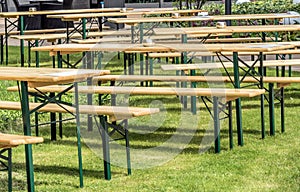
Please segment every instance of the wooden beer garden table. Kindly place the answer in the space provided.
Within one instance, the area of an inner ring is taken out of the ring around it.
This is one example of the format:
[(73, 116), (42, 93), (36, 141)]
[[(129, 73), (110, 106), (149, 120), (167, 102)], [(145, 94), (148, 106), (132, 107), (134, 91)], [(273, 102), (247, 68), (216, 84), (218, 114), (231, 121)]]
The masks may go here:
[[(233, 61), (232, 59), (234, 74), (234, 79), (233, 84), (234, 88), (240, 88), (241, 80), (239, 70), (241, 59), (238, 54), (244, 52), (248, 52), (259, 53), (259, 56), (255, 62), (260, 62), (260, 66), (261, 70), (259, 74), (256, 74), (261, 77), (258, 79), (259, 87), (263, 89), (263, 53), (272, 51), (288, 49), (296, 47), (296, 44), (290, 44), (287, 42), (286, 44), (280, 43), (255, 43), (233, 44), (155, 44), (151, 46), (144, 46), (141, 44), (112, 44), (114, 43), (106, 44), (64, 44), (51, 46), (39, 47), (33, 48), (34, 51), (49, 51), (50, 55), (65, 54), (69, 53), (101, 51), (108, 51), (123, 52), (127, 51), (138, 52), (154, 52), (163, 51), (192, 52), (201, 52), (205, 53), (209, 52), (213, 52), (218, 54), (222, 54), (222, 52), (233, 52)], [(243, 145), (242, 117), (241, 108), (241, 98), (236, 99), (236, 113), (237, 119), (238, 141), (238, 145)], [(264, 97), (262, 94), (261, 99), (261, 111), (262, 129), (263, 133), (265, 129), (264, 120)], [(252, 66), (248, 66), (250, 71)], [(244, 74), (249, 76), (249, 73)]]
[(195, 22), (206, 21), (216, 21), (237, 20), (262, 20), (262, 25), (266, 24), (266, 20), (275, 20), (277, 24), (278, 23), (278, 19), (289, 18), (293, 18), (297, 17), (297, 16), (286, 13), (272, 13), (268, 14), (252, 14), (230, 15), (223, 15), (201, 16), (192, 16), (176, 17), (178, 18), (172, 17), (156, 17), (134, 18), (111, 18), (107, 21), (112, 22), (118, 24), (126, 24), (131, 26), (132, 34), (132, 35), (136, 33), (135, 30), (134, 26), (138, 25), (138, 32), (140, 32), (139, 42), (141, 43), (143, 40), (143, 33), (144, 23), (154, 23), (154, 24), (149, 30), (149, 31), (156, 27), (159, 23), (172, 23), (176, 22), (181, 23)]
[[(1, 72), (0, 80), (9, 80), (16, 81), (20, 82), (21, 104), (23, 121), (24, 135), (31, 136), (30, 115), (35, 109), (32, 111), (29, 110), (28, 92), (28, 87), (34, 88), (38, 86), (53, 85), (69, 83), (70, 84), (74, 84), (75, 90), (78, 82), (87, 80), (89, 78), (100, 75), (109, 74), (110, 71), (104, 70), (64, 69), (42, 68), (36, 68), (14, 67), (0, 67), (0, 74)], [(32, 148), (31, 144), (25, 144), (27, 180), (27, 191), (34, 191), (34, 174), (32, 158)], [(81, 152), (78, 152), (79, 164), (80, 186), (83, 186), (81, 158)], [(75, 103), (77, 114), (78, 110), (76, 104), (78, 104), (78, 97), (75, 96)], [(80, 150), (80, 136), (78, 133), (78, 150)], [(78, 122), (76, 126), (77, 132), (81, 129)]]
[[(264, 34), (268, 32), (272, 32), (274, 33), (281, 32), (300, 31), (300, 25), (253, 25), (249, 26), (227, 26), (223, 28), (211, 27), (191, 27), (177, 28), (173, 30), (171, 30), (168, 28), (157, 28), (153, 29), (155, 35), (184, 35), (183, 39), (184, 38), (186, 38), (190, 36), (192, 37), (194, 36), (201, 35), (205, 38), (215, 34), (223, 33), (227, 33), (231, 34), (236, 33), (262, 33)], [(265, 35), (261, 35), (262, 39)], [(276, 35), (275, 33), (275, 37), (276, 39)], [(184, 41), (187, 39), (183, 40)]]
[(100, 31), (102, 31), (102, 27), (101, 29), (102, 24), (106, 22), (107, 21), (107, 17), (113, 17), (118, 16), (116, 17), (123, 16), (138, 16), (159, 15), (165, 15), (177, 13), (177, 14), (186, 15), (194, 15), (204, 11), (202, 10), (195, 9), (183, 10), (167, 10), (163, 9), (147, 10), (137, 10), (139, 11), (130, 10), (126, 8), (126, 10), (125, 11), (115, 12), (95, 13), (90, 13), (80, 14), (82, 13), (76, 14), (65, 14), (47, 15), (48, 18), (53, 18), (60, 19), (63, 21), (78, 21), (80, 22), (78, 28), (82, 28), (83, 33), (82, 34), (82, 38), (85, 39), (86, 37), (86, 27), (87, 19), (98, 19), (98, 20), (100, 24)]

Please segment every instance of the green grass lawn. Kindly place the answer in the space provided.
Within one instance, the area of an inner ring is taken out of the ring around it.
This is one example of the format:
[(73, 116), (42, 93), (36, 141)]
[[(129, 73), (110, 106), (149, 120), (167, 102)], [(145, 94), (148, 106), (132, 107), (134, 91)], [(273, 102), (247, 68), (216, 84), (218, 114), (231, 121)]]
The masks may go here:
[[(213, 148), (213, 140), (211, 132), (211, 119), (203, 104), (199, 102), (197, 115), (193, 116), (188, 110), (183, 110), (178, 97), (131, 96), (128, 101), (130, 106), (159, 107), (162, 112), (149, 117), (143, 117), (129, 120), (130, 142), (131, 147), (132, 175), (127, 176), (124, 141), (115, 141), (111, 143), (112, 179), (108, 181), (104, 179), (100, 136), (96, 128), (91, 132), (86, 131), (85, 117), (82, 115), (82, 137), (84, 144), (82, 148), (84, 172), (84, 188), (80, 189), (79, 184), (76, 137), (75, 126), (74, 122), (64, 123), (63, 136), (56, 141), (50, 141), (50, 133), (49, 126), (40, 127), (40, 134), (46, 140), (41, 144), (33, 145), (35, 183), (36, 191), (189, 191), (300, 191), (300, 131), (298, 122), (298, 114), (300, 110), (299, 84), (294, 84), (285, 88), (286, 133), (280, 133), (280, 108), (276, 104), (276, 135), (272, 137), (268, 135), (265, 139), (261, 140), (259, 98), (242, 99), (244, 142), (244, 147), (237, 146), (237, 137), (234, 133), (234, 148), (230, 151), (228, 143), (228, 119), (222, 120), (221, 135), (221, 144), (222, 150), (220, 154), (215, 154)], [(26, 180), (24, 147), (20, 146), (13, 149), (13, 191), (26, 191)], [(0, 111), (0, 122), (6, 132), (22, 133), (22, 126), (19, 112)], [(0, 82), (2, 87), (1, 98), (18, 100), (17, 94), (5, 92), (5, 88), (15, 84), (12, 82)], [(119, 60), (113, 59), (105, 66), (115, 73), (121, 73), (122, 67)], [(0, 172), (0, 189), (5, 191), (7, 187), (7, 172)], [(267, 101), (265, 114), (267, 131), (269, 127)], [(127, 97), (118, 98), (119, 104), (127, 105)], [(48, 120), (48, 115), (43, 115), (42, 120)], [(46, 66), (50, 63), (43, 63), (42, 66)], [(159, 73), (158, 65), (155, 72)], [(167, 86), (174, 86), (174, 84), (167, 84)], [(300, 74), (293, 73), (294, 77)]]

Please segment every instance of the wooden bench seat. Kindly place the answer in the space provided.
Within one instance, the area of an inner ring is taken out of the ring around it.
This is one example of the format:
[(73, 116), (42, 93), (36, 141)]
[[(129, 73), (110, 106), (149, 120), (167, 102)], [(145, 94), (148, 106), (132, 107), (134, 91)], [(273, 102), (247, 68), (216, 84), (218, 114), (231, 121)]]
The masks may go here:
[(19, 145), (28, 144), (32, 144), (39, 143), (43, 142), (43, 138), (42, 137), (30, 136), (21, 135), (11, 134), (0, 133), (0, 148), (15, 147)]
[[(234, 77), (222, 76), (158, 76), (152, 75), (154, 76), (146, 75), (105, 75), (103, 76), (98, 76), (93, 78), (94, 85), (95, 83), (96, 85), (99, 81), (104, 83), (108, 81), (128, 81), (126, 82), (133, 81), (138, 82), (143, 81), (147, 81), (168, 82), (225, 82), (223, 83), (231, 82), (231, 79), (234, 79)], [(277, 83), (281, 84), (296, 83), (300, 83), (300, 77), (269, 77), (267, 76), (262, 78), (265, 78), (263, 79), (265, 83)], [(243, 81), (248, 83), (252, 83), (257, 82), (257, 81), (258, 80), (253, 77), (244, 77)], [(7, 90), (16, 91), (17, 87), (11, 87)]]
[[(103, 38), (85, 39), (75, 39), (71, 41), (73, 42), (83, 44), (90, 44), (104, 42), (127, 42), (127, 43), (132, 41), (132, 38), (130, 37), (126, 37), (123, 36), (119, 37), (109, 37)], [(151, 39), (154, 40), (159, 40), (174, 39), (178, 39), (177, 37), (173, 36), (151, 36)], [(92, 34), (90, 34), (89, 37), (97, 37), (96, 35), (92, 36)], [(94, 32), (93, 34), (95, 34)]]
[[(207, 39), (202, 42), (202, 39), (189, 39), (188, 38), (187, 43), (204, 43), (204, 44), (211, 43), (250, 43), (259, 42), (263, 42), (261, 38), (259, 37), (241, 37), (237, 38), (209, 38)], [(181, 43), (181, 40), (169, 40), (165, 41), (160, 41), (156, 43), (159, 43), (165, 44), (170, 43)], [(274, 38), (268, 37), (266, 38), (266, 42), (270, 42), (274, 40), (272, 39)]]
[[(24, 35), (35, 34), (53, 33), (57, 33), (66, 32), (66, 29), (64, 28), (60, 28), (56, 29), (48, 29), (32, 30), (26, 30), (24, 31)], [(11, 31), (7, 33), (10, 35), (20, 35), (20, 31)], [(5, 36), (5, 32), (3, 31), (1, 31), (0, 34), (1, 36)]]
[[(300, 49), (290, 49), (288, 50), (281, 50), (268, 52), (264, 52), (264, 55), (285, 55), (292, 54), (290, 55), (296, 54), (300, 54)], [(213, 52), (204, 52), (197, 54), (197, 52), (196, 51), (196, 55), (201, 56), (216, 56), (217, 54)], [(246, 56), (257, 55), (260, 53), (258, 52), (240, 52), (239, 55)], [(232, 56), (233, 54), (233, 52), (222, 52), (223, 55), (228, 56)]]
[[(12, 134), (0, 133), (0, 159), (1, 163), (5, 168), (2, 167), (1, 171), (7, 170), (8, 174), (8, 191), (12, 191), (12, 148), (21, 145), (34, 144), (38, 143), (42, 143), (44, 140), (42, 137), (30, 136)], [(32, 164), (32, 160), (29, 160), (27, 156), (26, 159), (26, 163), (31, 164)], [(25, 146), (26, 149), (28, 149), (28, 146)], [(4, 154), (7, 152), (7, 155)], [(27, 174), (31, 174), (29, 173), (27, 172)], [(3, 191), (5, 191), (4, 188)]]
[[(224, 67), (222, 66), (224, 65), (227, 68), (232, 68), (233, 66), (232, 62), (223, 62), (223, 65), (220, 63), (221, 62), (215, 62), (213, 63), (208, 63), (188, 64), (176, 64), (172, 65), (172, 64), (165, 65), (161, 65), (162, 70), (168, 71), (171, 70), (188, 70), (207, 69), (220, 69)], [(287, 60), (267, 60), (263, 62), (263, 66), (266, 67), (286, 66), (295, 66), (300, 65), (300, 59), (289, 59)], [(251, 61), (246, 61), (246, 63), (250, 66), (251, 66), (253, 62)], [(259, 62), (258, 62), (253, 66), (255, 67), (259, 67)]]
[[(125, 119), (152, 114), (160, 112), (158, 108), (152, 108), (130, 107), (107, 106), (83, 105), (80, 105), (79, 108), (79, 112), (83, 114), (100, 115), (105, 115), (109, 116), (111, 121), (114, 121), (122, 119)], [(50, 103), (43, 107), (38, 110), (40, 112), (45, 112), (66, 113), (70, 112), (75, 113), (77, 108), (66, 105), (60, 105), (64, 107), (64, 108), (61, 107), (56, 104), (52, 104)], [(21, 107), (20, 102), (6, 101), (0, 101), (0, 109), (13, 110), (21, 110)], [(42, 103), (30, 103), (30, 106), (29, 104), (31, 110), (35, 108), (41, 104)]]
[[(263, 94), (265, 90), (255, 89), (233, 89), (227, 88), (229, 89), (219, 88), (221, 89), (215, 88), (181, 88), (159, 87), (127, 87), (105, 86), (78, 86), (78, 93), (93, 94), (121, 94), (144, 95), (167, 95), (190, 96), (209, 96), (226, 97), (227, 100), (233, 100), (240, 97), (252, 97)], [(39, 87), (38, 90), (44, 92), (61, 92), (67, 88), (64, 86), (46, 86), (44, 87)], [(98, 115), (101, 115), (103, 106), (96, 106), (94, 109), (89, 106), (80, 106), (81, 113), (92, 113), (88, 110), (97, 110), (93, 112)], [(42, 111), (59, 112), (65, 111), (61, 109), (57, 109), (57, 105), (53, 110), (50, 106), (53, 106), (49, 104), (49, 108), (41, 109)], [(16, 91), (18, 87), (10, 87), (7, 91)], [(6, 107), (9, 109), (12, 107), (13, 110), (16, 106), (21, 107), (15, 103), (14, 105)], [(29, 89), (29, 92), (37, 92), (37, 89)], [(107, 111), (108, 115), (114, 115), (109, 113)], [(74, 92), (73, 88), (70, 92)], [(76, 108), (72, 108), (69, 110), (73, 110)], [(0, 110), (1, 108), (1, 102), (0, 104)], [(36, 105), (32, 104), (32, 107)]]

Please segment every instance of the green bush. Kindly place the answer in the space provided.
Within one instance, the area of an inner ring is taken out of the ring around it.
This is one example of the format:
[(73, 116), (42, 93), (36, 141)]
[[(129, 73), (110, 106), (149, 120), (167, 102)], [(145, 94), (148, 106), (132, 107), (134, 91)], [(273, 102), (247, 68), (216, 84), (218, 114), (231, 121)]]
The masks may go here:
[[(285, 1), (279, 0), (261, 0), (253, 2), (238, 4), (232, 4), (232, 14), (250, 14), (271, 13), (281, 13), (289, 11), (300, 11), (300, 5), (298, 4), (292, 4), (292, 0), (283, 0)], [(211, 15), (224, 14), (225, 14), (225, 11), (224, 4), (216, 3), (211, 3), (203, 6), (202, 9), (207, 10)]]

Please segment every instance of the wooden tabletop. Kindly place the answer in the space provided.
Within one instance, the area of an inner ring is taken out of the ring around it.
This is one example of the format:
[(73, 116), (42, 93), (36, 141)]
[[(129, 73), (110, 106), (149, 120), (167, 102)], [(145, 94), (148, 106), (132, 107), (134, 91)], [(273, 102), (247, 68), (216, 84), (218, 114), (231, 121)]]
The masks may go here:
[(204, 16), (200, 16), (180, 17), (176, 18), (170, 17), (157, 17), (137, 18), (113, 18), (107, 19), (111, 22), (118, 23), (122, 23), (130, 25), (139, 23), (156, 22), (178, 22), (199, 21), (213, 21), (230, 20), (234, 20), (263, 19), (276, 19), (289, 18), (293, 18), (298, 17), (297, 15), (293, 15), (286, 13), (272, 13), (268, 14), (251, 14), (231, 15), (220, 15)]
[(36, 68), (16, 67), (0, 67), (0, 74), (1, 72), (0, 80), (8, 80), (23, 81), (27, 81), (29, 86), (32, 87), (48, 85), (54, 84), (69, 83), (85, 80), (90, 77), (102, 75), (111, 73), (107, 70), (99, 70), (77, 69), (64, 69), (42, 68)]
[(59, 10), (52, 10), (36, 11), (32, 12), (28, 11), (10, 12), (2, 12), (0, 13), (0, 17), (9, 18), (16, 18), (20, 16), (33, 15), (43, 15), (62, 14), (69, 14), (81, 13), (83, 14), (88, 13), (92, 13), (111, 12), (120, 12), (121, 10), (121, 8), (97, 8), (93, 9), (77, 9)]
[(196, 14), (200, 12), (203, 12), (203, 10), (196, 9), (186, 10), (163, 10), (155, 9), (157, 10), (147, 11), (141, 11), (143, 10), (137, 11), (126, 11), (114, 12), (98, 13), (72, 14), (49, 15), (46, 17), (51, 18), (59, 18), (63, 20), (77, 20), (83, 18), (95, 18), (102, 17), (117, 16), (121, 16), (140, 15), (148, 15), (167, 14), (177, 13), (182, 14)]
[(96, 51), (112, 51), (110, 52), (119, 51), (124, 51), (122, 52), (129, 51), (153, 52), (166, 51), (172, 51), (173, 49), (169, 47), (158, 45), (160, 46), (144, 46), (141, 44), (120, 43), (110, 43), (90, 44), (78, 44), (72, 43), (74, 44), (62, 44), (50, 46), (34, 47), (30, 50), (35, 51), (44, 51), (57, 52), (59, 51), (63, 53), (64, 52), (70, 52), (68, 53), (75, 52)]
[(248, 33), (263, 32), (279, 32), (296, 31), (300, 31), (300, 25), (253, 25), (249, 26), (227, 26), (223, 28), (211, 27), (196, 27), (176, 28), (170, 30), (170, 28), (154, 28), (153, 30), (155, 35), (177, 35), (186, 34), (190, 35), (201, 34), (207, 35), (211, 34), (228, 33), (243, 33), (250, 32)]
[(63, 44), (51, 46), (36, 47), (32, 48), (32, 51), (49, 51), (54, 53), (58, 52), (65, 52), (70, 53), (74, 52), (97, 51), (119, 51), (154, 52), (167, 51), (190, 52), (222, 52), (226, 51), (231, 52), (269, 52), (278, 50), (289, 49), (297, 46), (294, 44), (289, 44), (289, 42), (284, 43), (248, 43), (240, 44), (242, 43), (230, 44), (159, 44), (155, 43), (155, 44), (146, 46), (142, 44), (118, 43), (112, 43), (90, 44)]

